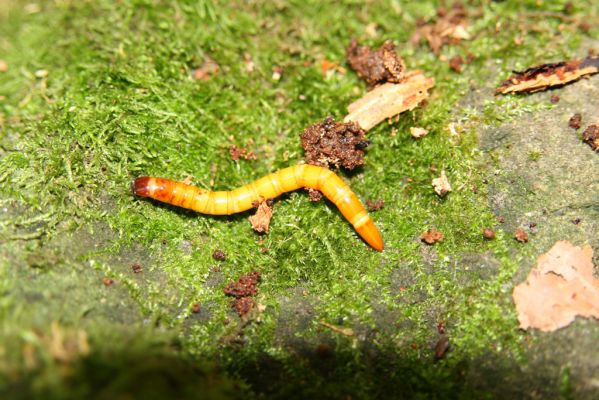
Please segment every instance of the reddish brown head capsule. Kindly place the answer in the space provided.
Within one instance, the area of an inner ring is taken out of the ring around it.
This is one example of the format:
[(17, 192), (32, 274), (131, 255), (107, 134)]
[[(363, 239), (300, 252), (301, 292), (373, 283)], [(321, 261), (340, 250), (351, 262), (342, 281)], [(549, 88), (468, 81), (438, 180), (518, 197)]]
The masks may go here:
[(149, 187), (148, 182), (149, 184), (150, 177), (144, 176), (143, 177), (139, 177), (132, 182), (131, 187), (133, 194), (143, 197), (148, 197), (149, 193)]

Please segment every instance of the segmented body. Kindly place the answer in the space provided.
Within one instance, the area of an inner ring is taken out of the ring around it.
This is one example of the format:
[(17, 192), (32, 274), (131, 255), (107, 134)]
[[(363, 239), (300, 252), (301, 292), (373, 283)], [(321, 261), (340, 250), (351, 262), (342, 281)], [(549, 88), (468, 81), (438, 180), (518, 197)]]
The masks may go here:
[(311, 188), (320, 191), (332, 202), (336, 205), (345, 218), (349, 221), (364, 240), (375, 249), (381, 251), (384, 247), (383, 241), (374, 223), (360, 201), (343, 180), (331, 171), (325, 168), (311, 165), (296, 165), (278, 171), (232, 191), (210, 191), (180, 182), (158, 177), (139, 177), (132, 183), (132, 190), (136, 195), (155, 199), (167, 203), (196, 211), (203, 214), (220, 215), (228, 215), (245, 211), (254, 207), (255, 203), (271, 198), (275, 198), (283, 193), (296, 190), (300, 188)]

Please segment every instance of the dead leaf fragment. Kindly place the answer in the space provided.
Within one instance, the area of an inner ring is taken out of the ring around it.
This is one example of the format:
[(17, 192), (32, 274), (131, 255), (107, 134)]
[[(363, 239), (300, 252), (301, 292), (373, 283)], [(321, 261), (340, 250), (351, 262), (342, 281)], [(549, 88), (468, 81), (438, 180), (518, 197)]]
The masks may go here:
[(415, 138), (420, 138), (425, 136), (429, 133), (428, 130), (425, 129), (420, 127), (410, 127), (410, 131), (411, 135)]
[(387, 82), (398, 83), (402, 82), (404, 78), (405, 66), (404, 61), (395, 53), (395, 46), (392, 42), (386, 41), (378, 50), (373, 50), (367, 46), (359, 46), (356, 40), (353, 38), (347, 51), (347, 57), (349, 65), (355, 70), (360, 77), (366, 81), (371, 88), (379, 84)]
[(386, 119), (391, 118), (405, 111), (412, 110), (419, 104), (429, 96), (428, 89), (432, 88), (435, 82), (433, 78), (428, 78), (420, 71), (411, 71), (406, 73), (403, 81), (397, 84), (387, 83), (381, 85), (370, 91), (365, 95), (348, 106), (348, 110), (349, 114), (345, 117), (344, 122), (354, 121), (363, 129), (367, 131)]
[(529, 237), (527, 233), (521, 228), (517, 228), (514, 233), (514, 238), (518, 241), (522, 243), (527, 243), (529, 239)]
[(432, 180), (432, 184), (435, 192), (441, 197), (444, 197), (448, 192), (452, 191), (452, 189), (444, 170), (441, 171), (441, 176)]
[(540, 65), (532, 67), (520, 72), (516, 71), (496, 89), (496, 94), (518, 93), (522, 92), (531, 93), (544, 90), (550, 87), (559, 86), (576, 81), (582, 78), (599, 72), (599, 57), (595, 56), (591, 56), (583, 60), (574, 60)]
[(592, 248), (588, 245), (581, 247), (575, 246), (568, 241), (558, 241), (548, 252), (538, 257), (537, 266), (531, 270), (526, 281), (516, 286), (513, 292), (513, 297), (516, 307), (521, 329), (535, 328), (548, 332), (567, 326), (578, 316), (588, 318), (593, 317), (599, 320), (599, 279), (593, 277)]
[(248, 217), (253, 229), (257, 232), (262, 233), (268, 233), (269, 225), (273, 214), (272, 205), (273, 204), (271, 199), (263, 201), (259, 204), (256, 213), (252, 216)]
[(206, 57), (202, 66), (194, 70), (193, 71), (192, 76), (194, 80), (208, 81), (209, 80), (220, 71), (220, 67), (214, 60), (209, 57)]
[(420, 240), (424, 242), (429, 245), (430, 245), (434, 244), (438, 242), (442, 242), (444, 237), (443, 233), (433, 228), (427, 231), (420, 236)]
[(428, 23), (420, 23), (419, 27), (411, 38), (410, 42), (417, 45), (422, 39), (426, 40), (429, 46), (435, 55), (439, 55), (441, 47), (448, 44), (454, 44), (458, 43), (462, 40), (470, 40), (471, 36), (466, 30), (468, 14), (464, 6), (457, 2), (449, 11), (442, 8), (437, 10), (437, 19)]

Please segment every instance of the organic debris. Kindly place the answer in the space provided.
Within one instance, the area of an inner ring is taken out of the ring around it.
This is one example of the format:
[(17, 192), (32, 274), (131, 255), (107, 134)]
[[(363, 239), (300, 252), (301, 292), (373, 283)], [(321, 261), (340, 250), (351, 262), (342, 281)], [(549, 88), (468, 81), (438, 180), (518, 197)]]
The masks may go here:
[(199, 303), (194, 303), (191, 309), (192, 313), (197, 314), (201, 312), (201, 304)]
[(323, 122), (317, 123), (305, 129), (300, 136), (305, 153), (305, 159), (308, 164), (316, 165), (328, 168), (332, 165), (338, 168), (341, 167), (351, 170), (356, 167), (364, 164), (364, 143), (370, 143), (365, 140), (365, 132), (356, 123), (350, 122), (335, 122), (334, 118), (329, 115)]
[(257, 285), (262, 277), (259, 272), (254, 271), (248, 274), (242, 275), (237, 282), (230, 282), (224, 289), (225, 295), (235, 297), (231, 305), (238, 313), (239, 317), (243, 317), (249, 313), (255, 304), (253, 297), (257, 294)]
[(273, 213), (273, 199), (268, 199), (263, 201), (256, 205), (257, 209), (256, 213), (248, 218), (252, 226), (252, 229), (260, 233), (268, 233), (270, 221), (271, 221)]
[(229, 148), (229, 152), (232, 160), (237, 161), (242, 158), (246, 160), (256, 160), (257, 158), (254, 152), (248, 150), (248, 149), (244, 148), (240, 148), (234, 145)]
[(444, 170), (441, 171), (441, 176), (432, 180), (432, 183), (435, 193), (441, 197), (444, 197), (448, 192), (452, 191), (452, 189)]
[(422, 39), (426, 40), (429, 46), (435, 55), (439, 55), (441, 47), (448, 44), (456, 44), (463, 40), (467, 40), (471, 39), (471, 35), (466, 31), (468, 13), (462, 4), (457, 3), (448, 11), (442, 7), (437, 10), (437, 17), (436, 21), (427, 23), (421, 21), (416, 31), (409, 41), (416, 46)]
[(320, 324), (330, 329), (335, 332), (339, 333), (345, 336), (351, 337), (354, 336), (354, 331), (350, 328), (344, 328), (336, 326), (326, 322), (327, 321), (319, 321)]
[(131, 266), (132, 270), (135, 274), (141, 273), (143, 270), (143, 266), (141, 264), (137, 263), (136, 263)]
[(404, 80), (405, 65), (402, 59), (395, 53), (395, 46), (391, 41), (386, 41), (378, 50), (374, 51), (368, 46), (359, 46), (356, 40), (353, 38), (347, 51), (347, 58), (351, 68), (355, 70), (360, 77), (366, 81), (371, 88), (375, 86), (386, 82), (399, 83)]
[(368, 211), (377, 211), (381, 210), (384, 206), (385, 204), (384, 200), (380, 199), (374, 201), (368, 200), (366, 202), (366, 206), (367, 204)]
[(102, 279), (102, 283), (106, 286), (110, 286), (113, 285), (115, 281), (111, 278), (107, 277), (105, 277)]
[(434, 79), (425, 77), (422, 71), (411, 71), (406, 73), (402, 82), (397, 84), (390, 83), (386, 83), (375, 88), (362, 97), (348, 106), (348, 110), (349, 114), (345, 117), (344, 122), (355, 122), (363, 129), (367, 131), (382, 121), (393, 117), (405, 111), (412, 110), (419, 104), (429, 96), (428, 90), (434, 86)]
[(5, 61), (0, 59), (0, 72), (7, 72), (9, 67), (8, 68), (8, 63)]
[(550, 87), (561, 86), (576, 81), (585, 76), (591, 75), (599, 72), (599, 57), (595, 56), (580, 60), (574, 60), (540, 65), (532, 67), (520, 72), (514, 71), (514, 75), (511, 76), (500, 85), (496, 90), (496, 94), (518, 93), (522, 92), (531, 93), (544, 90)]
[(217, 249), (217, 250), (214, 251), (212, 255), (212, 258), (217, 261), (222, 261), (226, 260), (226, 254), (222, 251)]
[(310, 201), (312, 202), (316, 202), (321, 200), (323, 196), (321, 192), (315, 189), (310, 188), (306, 188), (306, 189), (308, 192), (308, 196)]
[(488, 240), (490, 240), (495, 239), (496, 235), (495, 231), (489, 228), (484, 228), (482, 233), (484, 238)]
[(560, 100), (560, 96), (556, 95), (551, 95), (550, 98), (550, 102), (553, 104), (557, 104)]
[(575, 113), (569, 120), (569, 124), (568, 122), (569, 127), (578, 130), (581, 126), (582, 117), (580, 113)]
[(529, 237), (527, 233), (521, 228), (517, 228), (514, 233), (514, 238), (518, 241), (522, 243), (527, 243), (529, 239)]
[(282, 67), (278, 66), (274, 66), (272, 69), (272, 74), (271, 78), (275, 81), (279, 81), (281, 78), (284, 71)]
[(420, 138), (425, 136), (429, 133), (428, 130), (425, 129), (420, 127), (410, 127), (410, 133), (412, 137), (416, 138)]
[(442, 242), (444, 237), (443, 233), (433, 228), (427, 231), (420, 236), (420, 240), (429, 245), (432, 245), (438, 242)]
[(525, 282), (515, 287), (513, 297), (516, 307), (521, 329), (534, 328), (548, 332), (567, 326), (578, 316), (599, 318), (599, 279), (593, 277), (593, 266), (592, 261), (593, 251), (589, 244), (579, 248), (568, 241), (558, 241), (548, 252), (538, 257), (537, 266), (531, 270)]
[(194, 80), (208, 81), (209, 80), (220, 71), (220, 67), (214, 60), (209, 57), (206, 57), (202, 66), (198, 68), (193, 70), (192, 76)]
[(457, 55), (457, 56), (452, 57), (449, 62), (449, 64), (450, 68), (459, 73), (462, 71), (462, 65), (464, 64), (464, 60), (461, 56)]
[(589, 145), (592, 149), (599, 152), (599, 124), (595, 124), (587, 127), (583, 133), (583, 141)]
[(443, 358), (447, 352), (449, 350), (450, 346), (449, 336), (446, 334), (441, 334), (435, 346), (434, 352), (435, 354), (435, 361), (437, 361)]

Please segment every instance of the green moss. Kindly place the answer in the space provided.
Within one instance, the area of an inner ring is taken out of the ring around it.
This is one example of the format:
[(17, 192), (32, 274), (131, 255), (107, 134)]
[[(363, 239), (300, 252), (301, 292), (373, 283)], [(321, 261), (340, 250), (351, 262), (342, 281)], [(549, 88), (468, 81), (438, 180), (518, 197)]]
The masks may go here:
[[(485, 242), (480, 231), (497, 224), (488, 204), (483, 161), (476, 147), (475, 128), (480, 124), (495, 124), (551, 105), (522, 105), (517, 97), (492, 98), (468, 107), (469, 85), (493, 87), (512, 70), (573, 56), (584, 35), (576, 29), (559, 31), (559, 18), (520, 19), (523, 12), (562, 10), (564, 4), (528, 2), (487, 3), (471, 28), (474, 40), (442, 49), (443, 57), (475, 55), (462, 74), (455, 73), (424, 46), (406, 46), (419, 18), (433, 17), (437, 4), (349, 2), (339, 5), (284, 3), (121, 1), (74, 1), (14, 4), (0, 8), (0, 52), (10, 68), (0, 75), (0, 200), (15, 211), (0, 224), (0, 232), (15, 240), (0, 244), (11, 257), (0, 263), (0, 299), (1, 335), (15, 341), (35, 325), (34, 311), (16, 305), (24, 300), (19, 280), (33, 268), (56, 288), (75, 272), (86, 277), (64, 302), (70, 304), (76, 296), (100, 293), (102, 276), (115, 278), (122, 302), (142, 313), (88, 325), (81, 318), (65, 318), (58, 304), (51, 307), (39, 324), (62, 319), (69, 327), (90, 329), (98, 343), (112, 339), (100, 326), (148, 319), (182, 340), (175, 357), (215, 360), (229, 375), (252, 382), (255, 392), (312, 395), (318, 386), (332, 397), (342, 393), (360, 398), (390, 395), (385, 382), (401, 383), (409, 397), (479, 397), (480, 393), (461, 385), (458, 376), (493, 345), (494, 351), (519, 360), (522, 341), (506, 288), (519, 262), (512, 258), (513, 243), (500, 233), (495, 241)], [(329, 115), (342, 119), (347, 105), (367, 89), (352, 71), (322, 75), (319, 61), (326, 59), (344, 65), (345, 48), (352, 36), (374, 46), (389, 38), (395, 40), (409, 68), (421, 68), (437, 82), (427, 105), (371, 131), (366, 165), (354, 174), (341, 173), (361, 199), (383, 199), (386, 207), (372, 215), (388, 246), (382, 254), (369, 250), (329, 201), (311, 203), (302, 190), (279, 198), (269, 235), (260, 238), (251, 231), (246, 214), (228, 217), (203, 216), (132, 197), (128, 183), (141, 173), (183, 179), (191, 174), (199, 187), (231, 189), (303, 159), (299, 133), (307, 126)], [(267, 306), (260, 320), (242, 328), (222, 290), (227, 281), (254, 270), (262, 273), (258, 302)], [(281, 300), (300, 288), (302, 302), (312, 305), (307, 325), (291, 335), (280, 335)], [(442, 319), (450, 329), (454, 351), (446, 361), (432, 364), (430, 347), (438, 337), (434, 327)], [(464, 254), (487, 254), (500, 265), (491, 274), (469, 274)], [(5, 377), (24, 368), (17, 346), (1, 350)], [(190, 79), (207, 56), (218, 62), (221, 71), (207, 82)], [(455, 191), (442, 200), (432, 191), (431, 182), (444, 169)], [(430, 248), (418, 242), (419, 234), (433, 226), (445, 234), (444, 241)], [(246, 146), (258, 155), (257, 161), (232, 161), (227, 150), (232, 145)], [(356, 330), (356, 336), (348, 339), (322, 327), (320, 320)], [(411, 125), (428, 128), (430, 135), (416, 142), (408, 133)], [(321, 361), (317, 348), (325, 342), (335, 361)], [(572, 12), (597, 14), (597, 6), (588, 2)], [(137, 379), (118, 364), (106, 363), (125, 379)], [(219, 264), (210, 257), (215, 248), (225, 252), (228, 260)], [(263, 382), (259, 376), (275, 366), (282, 372)], [(189, 309), (198, 301), (205, 311), (195, 320)], [(145, 264), (141, 277), (129, 271), (135, 261)], [(365, 29), (370, 22), (377, 25), (377, 37), (369, 37)], [(84, 379), (86, 368), (75, 363), (76, 378)], [(284, 68), (280, 81), (271, 76), (274, 67)], [(248, 71), (243, 54), (254, 62), (254, 71)], [(31, 250), (18, 239), (32, 236)]]

